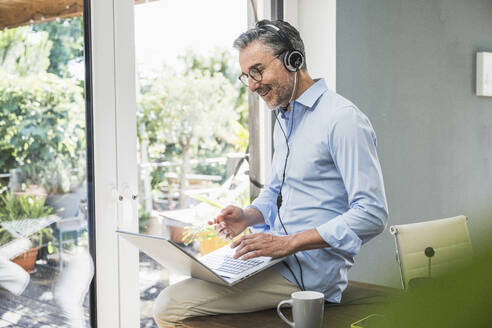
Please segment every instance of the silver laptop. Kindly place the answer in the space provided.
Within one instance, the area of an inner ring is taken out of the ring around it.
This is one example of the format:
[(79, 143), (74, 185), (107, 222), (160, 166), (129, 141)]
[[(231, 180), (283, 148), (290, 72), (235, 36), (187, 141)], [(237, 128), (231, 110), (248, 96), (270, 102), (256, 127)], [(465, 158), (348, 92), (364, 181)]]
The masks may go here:
[(227, 245), (202, 257), (198, 258), (188, 253), (177, 244), (172, 241), (160, 236), (150, 235), (121, 231), (116, 231), (120, 236), (131, 243), (144, 252), (170, 271), (219, 284), (232, 286), (241, 281), (246, 279), (283, 260), (284, 258), (259, 257), (247, 260), (236, 259), (232, 258), (236, 250)]

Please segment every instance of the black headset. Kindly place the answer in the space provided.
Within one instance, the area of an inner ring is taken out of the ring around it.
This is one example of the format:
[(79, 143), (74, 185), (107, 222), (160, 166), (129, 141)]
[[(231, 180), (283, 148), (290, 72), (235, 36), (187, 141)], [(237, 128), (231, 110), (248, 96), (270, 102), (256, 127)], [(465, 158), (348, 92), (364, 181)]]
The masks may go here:
[(272, 24), (268, 23), (268, 21), (261, 21), (256, 23), (256, 27), (261, 30), (265, 30), (273, 33), (279, 36), (282, 41), (286, 47), (286, 51), (284, 53), (282, 57), (282, 61), (286, 69), (291, 72), (295, 72), (301, 69), (304, 64), (304, 54), (300, 51), (294, 48), (291, 41), (283, 31), (279, 27)]

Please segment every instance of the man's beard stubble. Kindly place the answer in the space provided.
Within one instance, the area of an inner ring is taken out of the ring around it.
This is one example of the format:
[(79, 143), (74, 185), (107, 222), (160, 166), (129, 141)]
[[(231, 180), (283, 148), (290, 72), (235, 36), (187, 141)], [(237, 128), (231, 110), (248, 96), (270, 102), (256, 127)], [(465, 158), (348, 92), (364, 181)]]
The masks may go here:
[(268, 107), (272, 110), (283, 104), (288, 105), (288, 101), (290, 100), (292, 92), (293, 85), (293, 81), (288, 81), (290, 82), (282, 86), (277, 82), (272, 82), (274, 83), (262, 86), (255, 91), (259, 96), (263, 97), (270, 93), (271, 104), (267, 103)]

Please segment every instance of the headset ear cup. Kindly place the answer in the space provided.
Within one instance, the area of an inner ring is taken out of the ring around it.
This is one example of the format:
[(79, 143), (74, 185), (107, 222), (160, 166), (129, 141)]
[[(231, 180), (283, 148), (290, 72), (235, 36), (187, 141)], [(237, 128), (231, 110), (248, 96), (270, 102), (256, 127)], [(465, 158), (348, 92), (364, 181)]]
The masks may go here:
[(284, 66), (288, 71), (292, 71), (291, 67), (288, 61), (289, 56), (290, 52), (291, 51), (287, 51), (282, 55), (282, 59)]
[(293, 50), (292, 51), (288, 51), (284, 54), (283, 59), (284, 65), (287, 70), (291, 72), (295, 72), (299, 70), (302, 66), (304, 61), (303, 56), (299, 51)]
[(284, 64), (287, 70), (293, 72), (297, 71), (302, 68), (302, 67), (304, 63), (304, 57), (303, 55), (300, 51), (294, 50), (290, 51), (288, 51), (284, 56)]

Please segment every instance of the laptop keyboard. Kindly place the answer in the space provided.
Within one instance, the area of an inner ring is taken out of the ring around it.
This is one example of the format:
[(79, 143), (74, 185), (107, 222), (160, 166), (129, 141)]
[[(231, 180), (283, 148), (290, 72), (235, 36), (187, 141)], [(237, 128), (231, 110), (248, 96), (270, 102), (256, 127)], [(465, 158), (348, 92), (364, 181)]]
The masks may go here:
[(264, 262), (257, 259), (252, 259), (246, 260), (236, 259), (231, 256), (227, 255), (216, 255), (218, 256), (211, 255), (201, 261), (207, 265), (215, 270), (216, 270), (232, 274), (238, 274), (247, 270)]

